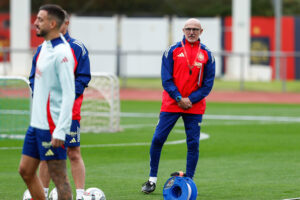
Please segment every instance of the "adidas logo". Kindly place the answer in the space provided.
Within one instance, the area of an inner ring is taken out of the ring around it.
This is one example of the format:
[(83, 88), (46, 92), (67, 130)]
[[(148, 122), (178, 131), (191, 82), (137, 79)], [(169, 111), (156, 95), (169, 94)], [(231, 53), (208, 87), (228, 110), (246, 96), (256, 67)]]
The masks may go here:
[(177, 57), (185, 57), (183, 53), (179, 53), (181, 54), (177, 55)]
[(68, 62), (68, 61), (67, 57), (64, 57), (61, 62), (61, 63)]
[(46, 153), (45, 156), (53, 156), (54, 154), (50, 148)]
[(76, 143), (76, 139), (74, 138), (69, 142), (72, 143)]

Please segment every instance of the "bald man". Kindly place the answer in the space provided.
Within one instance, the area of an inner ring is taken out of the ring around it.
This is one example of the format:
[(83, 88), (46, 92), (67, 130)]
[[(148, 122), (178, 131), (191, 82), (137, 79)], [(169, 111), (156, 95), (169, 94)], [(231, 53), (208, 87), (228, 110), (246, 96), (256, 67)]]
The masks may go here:
[(215, 74), (215, 61), (212, 54), (205, 45), (201, 43), (199, 38), (203, 31), (201, 24), (198, 19), (192, 18), (187, 20), (183, 28), (183, 32), (184, 36), (182, 40), (171, 46), (165, 51), (162, 57), (161, 75), (162, 83), (164, 89), (163, 93), (162, 102), (158, 125), (156, 127), (152, 140), (150, 151), (150, 172), (148, 181), (143, 184), (142, 188), (142, 192), (148, 194), (154, 191), (156, 187), (158, 168), (162, 148), (170, 132), (180, 117), (183, 119), (186, 134), (187, 150), (186, 173), (183, 175), (190, 178), (194, 177), (195, 170), (197, 165), (199, 153), (200, 125), (202, 121), (202, 117), (205, 111), (206, 105), (205, 98), (210, 92), (213, 86)]

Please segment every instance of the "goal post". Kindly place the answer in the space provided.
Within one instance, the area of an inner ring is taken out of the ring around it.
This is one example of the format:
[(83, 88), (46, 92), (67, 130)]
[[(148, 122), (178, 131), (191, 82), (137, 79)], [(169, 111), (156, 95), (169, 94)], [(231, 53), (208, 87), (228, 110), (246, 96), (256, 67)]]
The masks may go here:
[(31, 94), (31, 90), (29, 86), (29, 82), (26, 78), (17, 76), (0, 76), (0, 138), (12, 138), (17, 137), (21, 135), (25, 135), (25, 133), (29, 125), (30, 121)]
[(87, 132), (91, 133), (110, 132), (115, 132), (120, 131), (120, 109), (119, 86), (119, 81), (118, 77), (113, 74), (105, 73), (92, 73), (92, 77), (87, 88), (85, 89), (84, 94), (83, 101), (81, 109), (81, 132), (85, 133)]
[[(104, 73), (92, 73), (92, 77), (88, 86), (85, 90), (81, 110), (81, 133), (88, 133), (115, 132), (120, 131), (120, 109), (119, 86), (119, 82), (118, 77), (112, 74)], [(0, 76), (0, 138), (9, 138), (13, 135), (24, 135), (30, 123), (31, 97), (31, 91), (28, 79), (23, 77), (11, 76)]]

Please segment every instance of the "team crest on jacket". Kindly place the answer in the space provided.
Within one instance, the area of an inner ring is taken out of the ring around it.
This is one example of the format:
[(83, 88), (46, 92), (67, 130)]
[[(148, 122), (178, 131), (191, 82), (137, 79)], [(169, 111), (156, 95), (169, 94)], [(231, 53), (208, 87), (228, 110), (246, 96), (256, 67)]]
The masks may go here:
[(204, 54), (201, 52), (200, 52), (198, 57), (199, 61), (204, 61)]

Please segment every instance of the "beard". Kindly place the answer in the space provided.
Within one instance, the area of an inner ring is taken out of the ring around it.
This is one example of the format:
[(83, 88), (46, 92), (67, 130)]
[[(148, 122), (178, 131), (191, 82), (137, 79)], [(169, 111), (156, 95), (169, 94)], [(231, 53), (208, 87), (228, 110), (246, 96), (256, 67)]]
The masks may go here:
[(40, 32), (36, 32), (36, 36), (41, 37), (45, 37), (43, 36), (47, 35), (48, 32), (44, 30), (40, 30)]
[(198, 39), (198, 38), (194, 36), (195, 37), (186, 37), (187, 41), (191, 43), (193, 43), (197, 41)]

